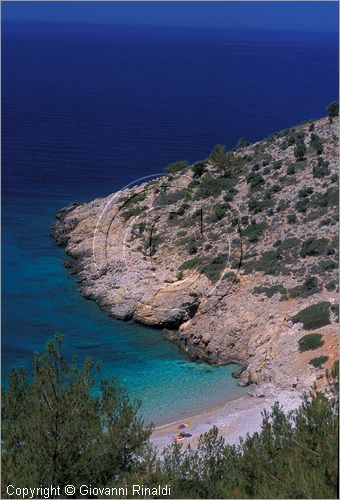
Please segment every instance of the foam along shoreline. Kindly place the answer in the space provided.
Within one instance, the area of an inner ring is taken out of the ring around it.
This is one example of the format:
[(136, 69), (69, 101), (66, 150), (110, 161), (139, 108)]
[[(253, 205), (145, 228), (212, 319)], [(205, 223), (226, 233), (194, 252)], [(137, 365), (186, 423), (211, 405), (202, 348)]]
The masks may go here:
[(238, 444), (240, 438), (260, 430), (263, 417), (262, 414), (264, 410), (269, 411), (276, 401), (280, 404), (286, 413), (299, 407), (302, 401), (301, 393), (295, 391), (283, 390), (273, 396), (261, 397), (255, 397), (248, 395), (226, 403), (218, 408), (204, 412), (181, 421), (156, 427), (151, 437), (151, 442), (156, 448), (160, 450), (172, 443), (171, 435), (178, 433), (177, 426), (179, 422), (190, 422), (190, 429), (187, 430), (192, 436), (181, 441), (184, 445), (189, 444), (194, 447), (197, 446), (199, 436), (211, 429), (214, 425), (218, 427), (220, 435), (223, 436), (227, 444)]

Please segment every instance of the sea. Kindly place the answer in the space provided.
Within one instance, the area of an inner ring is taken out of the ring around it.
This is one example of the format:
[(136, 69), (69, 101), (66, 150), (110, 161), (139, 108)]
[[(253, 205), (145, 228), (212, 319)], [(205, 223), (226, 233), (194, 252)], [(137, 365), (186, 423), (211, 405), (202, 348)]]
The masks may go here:
[(217, 142), (233, 148), (240, 137), (254, 141), (304, 120), (323, 116), (326, 104), (338, 98), (338, 45), (336, 36), (313, 33), (267, 32), (161, 27), (59, 23), (3, 22), (2, 28), (2, 381), (5, 385), (12, 367), (31, 368), (32, 352), (42, 352), (47, 341), (58, 332), (65, 334), (63, 349), (67, 356), (76, 354), (80, 361), (87, 355), (102, 363), (101, 377), (115, 378), (126, 387), (132, 399), (141, 400), (141, 416), (157, 425), (179, 420), (246, 394), (230, 375), (235, 366), (214, 366), (192, 361), (176, 345), (165, 340), (160, 331), (129, 322), (121, 322), (107, 316), (93, 303), (80, 295), (76, 279), (62, 266), (66, 255), (49, 236), (56, 212), (66, 205), (85, 202), (111, 193), (143, 176), (157, 174), (170, 162), (183, 159), (193, 162), (205, 158)]

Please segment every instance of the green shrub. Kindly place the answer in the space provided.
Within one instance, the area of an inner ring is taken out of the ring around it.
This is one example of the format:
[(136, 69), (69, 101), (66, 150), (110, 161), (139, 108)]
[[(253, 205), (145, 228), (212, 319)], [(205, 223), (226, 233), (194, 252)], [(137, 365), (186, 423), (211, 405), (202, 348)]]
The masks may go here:
[(223, 199), (224, 201), (229, 202), (233, 201), (235, 194), (237, 194), (237, 193), (236, 189), (232, 188), (231, 187), (227, 193), (223, 195)]
[(305, 352), (305, 351), (318, 349), (320, 347), (324, 344), (321, 334), (315, 333), (313, 334), (308, 334), (299, 339), (298, 343), (299, 345), (299, 351), (301, 352)]
[(289, 224), (293, 224), (297, 222), (297, 218), (295, 213), (289, 213), (287, 217), (287, 221)]
[(177, 275), (177, 280), (179, 281), (183, 280), (184, 275), (183, 271), (179, 271)]
[(259, 241), (262, 234), (266, 227), (266, 223), (260, 223), (258, 224), (250, 224), (247, 228), (242, 231), (242, 235), (248, 238), (249, 242), (253, 243), (257, 243)]
[(255, 214), (262, 212), (267, 209), (275, 206), (275, 204), (274, 200), (268, 199), (261, 200), (253, 198), (251, 198), (248, 203), (248, 206), (250, 211)]
[(249, 145), (249, 143), (246, 139), (242, 138), (240, 138), (237, 143), (235, 147), (235, 150), (238, 150), (243, 148)]
[(190, 255), (195, 254), (197, 253), (198, 249), (198, 247), (196, 239), (192, 238), (189, 242), (188, 248), (188, 252)]
[(322, 194), (318, 193), (314, 194), (309, 200), (305, 202), (307, 204), (307, 208), (315, 208), (319, 216), (324, 215), (328, 207), (338, 207), (338, 201), (339, 195), (337, 187), (333, 187), (328, 190)]
[(303, 141), (299, 139), (297, 143), (296, 141), (296, 146), (294, 150), (294, 154), (298, 162), (304, 160), (307, 150), (305, 145)]
[(129, 218), (138, 216), (140, 214), (145, 210), (145, 207), (140, 207), (138, 206), (126, 211), (125, 210), (121, 212), (123, 217), (127, 221)]
[(299, 143), (297, 142), (301, 141), (303, 142), (305, 138), (305, 134), (304, 130), (301, 130), (297, 131), (295, 135), (296, 137), (295, 143)]
[(309, 199), (307, 198), (301, 198), (295, 205), (295, 209), (299, 212), (305, 213), (311, 206), (311, 203)]
[(262, 162), (262, 166), (267, 167), (270, 163), (272, 159), (271, 155), (266, 155)]
[(187, 194), (187, 190), (186, 189), (182, 189), (172, 192), (168, 192), (164, 191), (155, 199), (154, 203), (154, 207), (172, 205), (185, 198)]
[(220, 195), (224, 191), (229, 191), (233, 187), (235, 183), (235, 179), (229, 178), (216, 178), (209, 173), (205, 173), (201, 178), (201, 181), (198, 187), (196, 195), (196, 199), (204, 199), (209, 197), (213, 197), (215, 198)]
[(248, 163), (253, 161), (254, 160), (254, 156), (250, 154), (246, 154), (242, 156), (242, 159), (244, 163)]
[(326, 112), (327, 112), (330, 119), (339, 115), (339, 102), (337, 101), (332, 101), (326, 108)]
[(335, 280), (330, 280), (327, 284), (326, 282), (325, 288), (329, 291), (334, 291), (336, 287), (336, 283), (337, 284)]
[(287, 177), (282, 181), (282, 185), (284, 186), (288, 186), (295, 185), (296, 182), (294, 177), (293, 176), (289, 176)]
[(226, 151), (224, 146), (218, 143), (214, 148), (210, 154), (209, 159), (219, 170), (223, 172), (223, 177), (234, 177), (239, 173), (240, 168), (243, 164), (243, 160), (240, 156), (236, 156), (232, 151)]
[(278, 133), (273, 133), (269, 135), (268, 135), (266, 139), (269, 143), (271, 143), (275, 142), (276, 138), (278, 137)]
[(123, 204), (122, 208), (129, 207), (146, 199), (146, 193), (139, 193), (129, 197), (123, 198), (122, 200)]
[(336, 321), (339, 322), (339, 304), (332, 304), (331, 306), (331, 310), (336, 317)]
[(309, 364), (317, 368), (321, 367), (324, 363), (326, 363), (329, 358), (328, 356), (323, 356), (322, 354), (322, 356), (314, 358), (309, 361)]
[(317, 256), (326, 254), (329, 246), (329, 242), (328, 240), (324, 238), (318, 239), (312, 238), (310, 238), (303, 242), (301, 250), (300, 255), (304, 258), (308, 256)]
[(309, 195), (313, 193), (313, 188), (311, 187), (307, 187), (307, 188), (300, 189), (298, 194), (300, 198), (305, 198), (309, 196)]
[(200, 181), (199, 179), (198, 179), (193, 179), (188, 185), (188, 189), (195, 189), (198, 185), (199, 187)]
[(207, 278), (213, 282), (215, 282), (219, 280), (224, 269), (227, 263), (228, 258), (228, 254), (221, 254), (210, 261), (206, 259), (202, 266), (202, 271), (207, 277)]
[(252, 190), (258, 189), (265, 183), (265, 179), (263, 178), (261, 174), (255, 172), (251, 172), (247, 177), (247, 182)]
[(295, 164), (292, 164), (287, 167), (287, 175), (294, 175), (296, 173), (296, 169)]
[(278, 248), (281, 251), (290, 251), (294, 250), (295, 252), (298, 247), (299, 247), (299, 243), (300, 243), (298, 238), (292, 237), (294, 238), (289, 238), (282, 240), (278, 240), (274, 243), (274, 247)]
[(316, 196), (313, 200), (314, 205), (317, 206), (325, 207), (338, 206), (339, 198), (339, 193), (338, 188), (331, 188), (325, 193), (319, 197)]
[(306, 278), (303, 284), (295, 287), (289, 290), (288, 293), (289, 297), (294, 298), (299, 297), (303, 297), (305, 298), (316, 293), (320, 292), (321, 288), (320, 289), (318, 281), (315, 276), (311, 276), (307, 278)]
[(330, 174), (329, 170), (328, 165), (329, 167), (329, 162), (325, 161), (324, 162), (322, 158), (318, 158), (318, 164), (313, 166), (313, 177), (316, 178), (322, 178)]
[(319, 156), (320, 155), (323, 153), (323, 141), (317, 134), (313, 133), (311, 135), (311, 143), (310, 141), (311, 146)]
[(206, 172), (207, 167), (205, 162), (201, 161), (198, 161), (200, 162), (196, 162), (193, 166), (192, 169), (194, 176), (194, 177), (199, 178)]
[(294, 144), (295, 144), (296, 138), (294, 131), (293, 130), (288, 134), (287, 139), (289, 147), (290, 146)]
[(278, 212), (282, 212), (286, 210), (289, 206), (289, 204), (288, 200), (284, 199), (281, 199), (278, 204), (276, 208), (277, 213)]
[(183, 270), (198, 268), (200, 265), (202, 261), (203, 260), (199, 257), (195, 257), (186, 261), (180, 265), (179, 270)]
[(279, 293), (283, 296), (286, 296), (287, 292), (287, 291), (283, 286), (282, 284), (278, 284), (270, 287), (256, 287), (253, 289), (253, 293), (258, 294), (265, 294), (269, 299), (277, 293)]
[(259, 271), (265, 274), (270, 275), (288, 274), (289, 270), (285, 268), (282, 262), (282, 257), (280, 251), (267, 251), (262, 254), (260, 260), (250, 261), (244, 262), (243, 265), (245, 272), (248, 273), (252, 271)]
[(278, 170), (282, 167), (282, 161), (280, 160), (276, 161), (275, 161), (272, 167), (273, 169)]
[(185, 203), (181, 205), (178, 209), (176, 213), (178, 214), (176, 215), (183, 216), (186, 211), (187, 211), (189, 207), (190, 209), (190, 205), (186, 203)]
[(221, 205), (216, 205), (214, 208), (213, 214), (210, 220), (212, 221), (210, 222), (217, 222), (221, 220), (222, 220), (226, 213), (228, 208), (229, 208), (228, 205), (224, 204), (219, 204)]
[(188, 269), (192, 269), (197, 268), (198, 271), (206, 275), (210, 281), (215, 282), (219, 280), (224, 269), (227, 263), (228, 258), (228, 254), (220, 254), (211, 260), (207, 257), (195, 257), (183, 263), (178, 269), (182, 271)]
[(305, 330), (312, 330), (320, 328), (330, 323), (330, 311), (329, 313), (330, 302), (325, 301), (312, 305), (302, 310), (290, 319), (295, 323), (303, 323)]
[(282, 186), (279, 184), (273, 184), (270, 188), (269, 192), (270, 191), (272, 193), (277, 193), (282, 191)]
[(272, 172), (271, 171), (270, 167), (266, 167), (267, 168), (264, 168), (262, 173), (264, 174), (262, 175), (268, 175)]
[(145, 241), (144, 247), (148, 254), (151, 256), (155, 255), (158, 249), (158, 245), (163, 241), (163, 238), (161, 236), (157, 235), (153, 235)]
[(182, 230), (177, 233), (177, 237), (183, 237), (187, 235), (187, 231), (183, 230)]
[(170, 174), (174, 174), (188, 167), (188, 162), (185, 160), (181, 160), (168, 164), (164, 169), (166, 173)]
[(337, 268), (338, 266), (338, 265), (337, 261), (329, 260), (331, 259), (325, 259), (327, 260), (323, 260), (320, 264), (320, 267), (323, 272), (328, 272), (333, 270)]

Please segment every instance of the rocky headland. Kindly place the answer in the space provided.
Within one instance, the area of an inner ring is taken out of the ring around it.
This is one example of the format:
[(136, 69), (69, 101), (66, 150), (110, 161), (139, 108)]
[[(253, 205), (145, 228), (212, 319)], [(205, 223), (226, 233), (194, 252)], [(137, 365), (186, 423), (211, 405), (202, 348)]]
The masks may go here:
[(242, 146), (231, 154), (217, 147), (209, 158), (193, 165), (177, 162), (169, 166), (166, 174), (85, 204), (68, 206), (59, 212), (51, 234), (57, 243), (64, 246), (69, 257), (65, 265), (77, 278), (81, 292), (86, 298), (95, 300), (106, 313), (121, 320), (131, 320), (162, 329), (168, 339), (176, 342), (193, 358), (215, 363), (239, 363), (242, 367), (236, 375), (241, 385), (253, 384), (252, 394), (265, 397), (274, 388), (303, 392), (316, 383), (321, 388), (327, 387), (326, 373), (338, 358), (337, 256), (338, 252), (338, 123), (323, 117), (271, 135), (258, 143)]

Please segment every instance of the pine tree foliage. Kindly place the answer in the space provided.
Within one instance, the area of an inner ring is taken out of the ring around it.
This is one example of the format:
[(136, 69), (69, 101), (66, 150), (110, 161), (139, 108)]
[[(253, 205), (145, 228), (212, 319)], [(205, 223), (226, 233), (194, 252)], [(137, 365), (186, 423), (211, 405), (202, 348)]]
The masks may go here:
[(53, 484), (62, 486), (88, 484), (104, 487), (144, 484), (150, 487), (171, 484), (171, 498), (338, 498), (338, 376), (338, 364), (329, 377), (329, 389), (326, 395), (315, 390), (304, 397), (298, 409), (286, 415), (277, 402), (269, 412), (264, 412), (261, 430), (240, 440), (238, 445), (226, 445), (216, 426), (200, 437), (196, 449), (176, 443), (166, 448), (161, 456), (156, 454), (149, 442), (152, 426), (146, 426), (138, 416), (138, 405), (130, 401), (125, 391), (112, 382), (101, 381), (99, 395), (94, 392), (97, 368), (91, 360), (86, 360), (79, 369), (75, 358), (70, 362), (64, 359), (61, 348), (61, 337), (49, 342), (43, 355), (35, 355), (33, 373), (30, 378), (23, 370), (13, 370), (2, 400), (2, 497), (6, 499), (6, 486), (13, 483), (16, 487), (36, 487)]
[(102, 381), (100, 385), (100, 396), (93, 396), (96, 368), (91, 360), (86, 360), (81, 368), (77, 368), (76, 359), (66, 363), (61, 351), (61, 336), (54, 341), (49, 342), (46, 351), (41, 355), (35, 354), (32, 381), (23, 370), (13, 370), (10, 376), (8, 389), (3, 392), (2, 407), (2, 485), (4, 498), (7, 484), (13, 484), (17, 487), (32, 487), (53, 484), (63, 487), (68, 484), (78, 486), (84, 483), (107, 484), (115, 478), (134, 470), (140, 456), (148, 446), (148, 439), (152, 429), (151, 426), (145, 426), (137, 414), (138, 405), (130, 402), (125, 391), (117, 386), (114, 382)]

